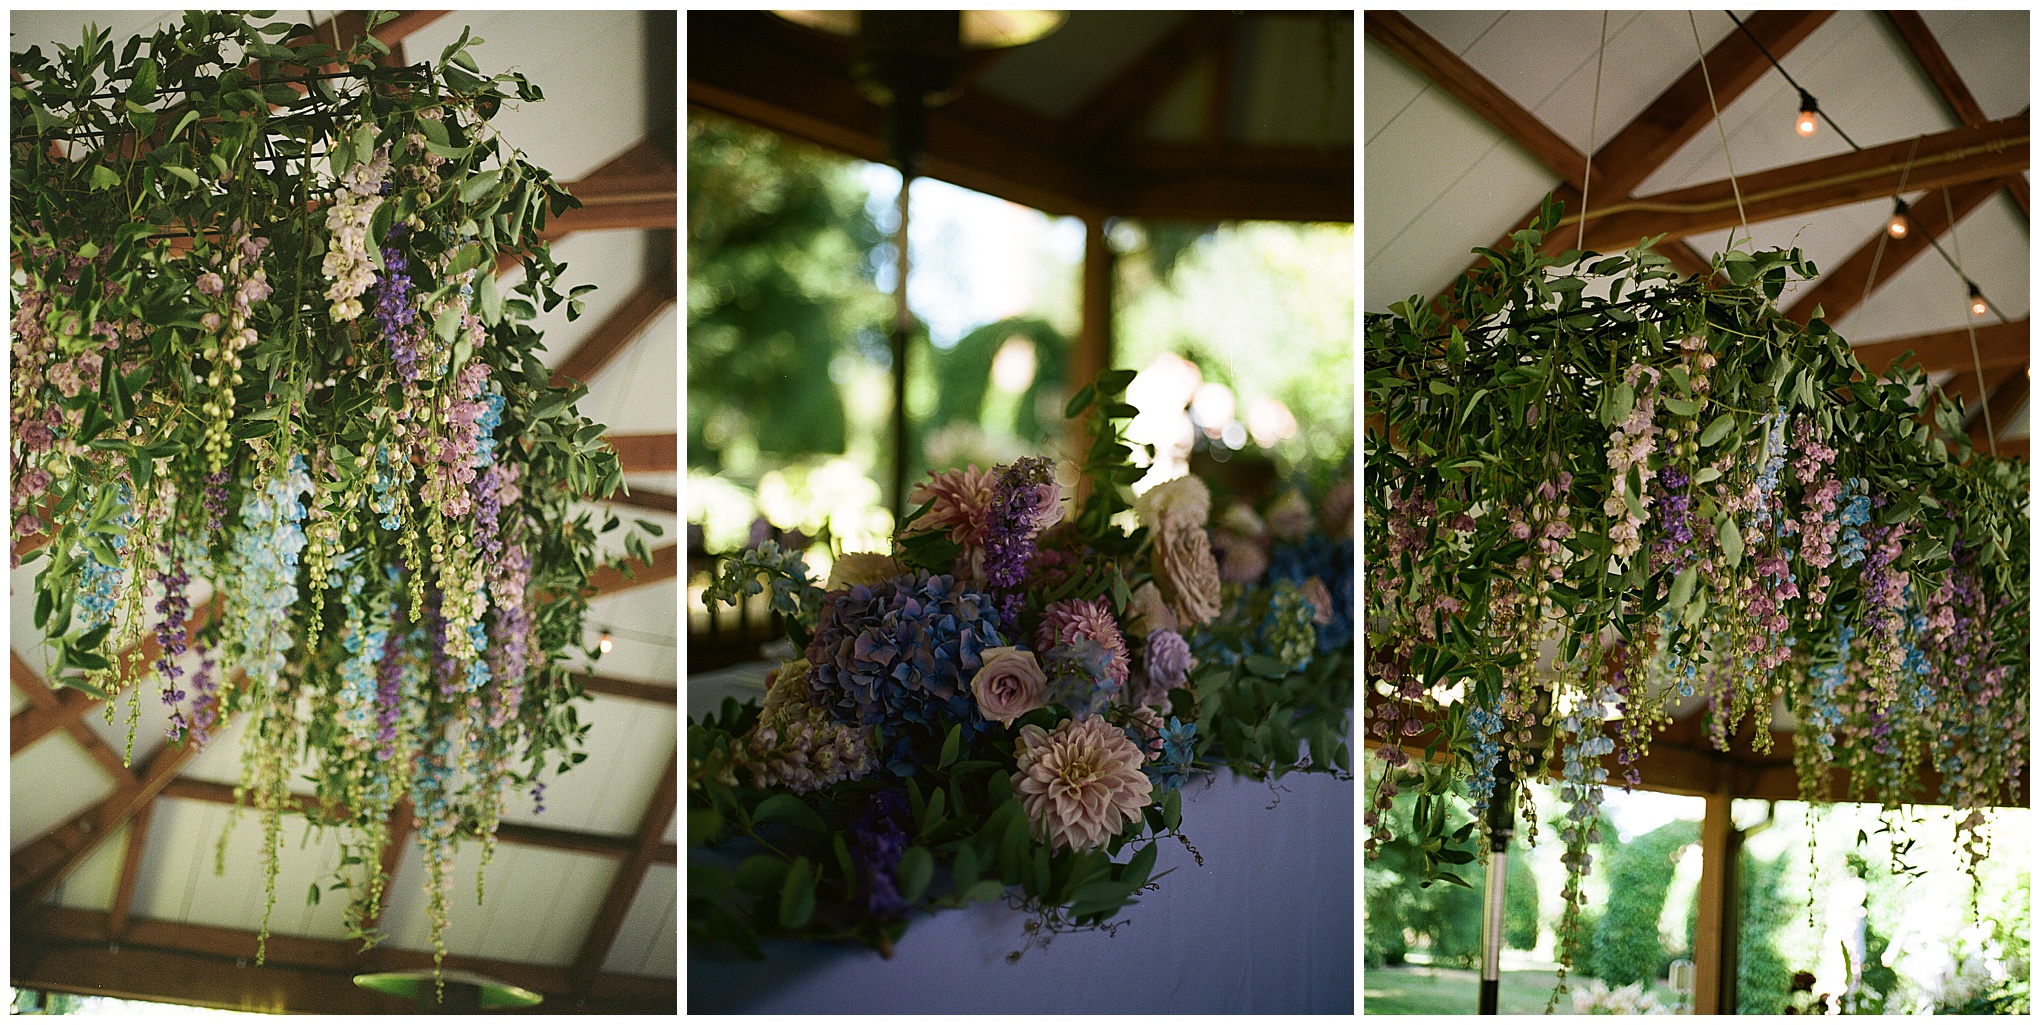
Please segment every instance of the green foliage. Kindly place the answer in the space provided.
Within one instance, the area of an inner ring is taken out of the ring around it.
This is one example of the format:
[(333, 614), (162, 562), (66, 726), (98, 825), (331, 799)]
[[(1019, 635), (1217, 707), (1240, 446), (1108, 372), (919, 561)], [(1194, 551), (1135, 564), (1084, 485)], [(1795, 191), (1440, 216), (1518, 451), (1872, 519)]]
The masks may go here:
[(1671, 959), (1660, 939), (1658, 926), (1680, 852), (1698, 840), (1698, 823), (1677, 820), (1622, 845), (1607, 859), (1609, 897), (1604, 911), (1594, 929), (1593, 957), (1583, 964), (1589, 973), (1613, 988), (1633, 982), (1661, 978)]
[[(1437, 835), (1459, 837), (1463, 843), (1475, 830), (1461, 798), (1445, 789), (1450, 778), (1436, 773), (1425, 780), (1412, 773), (1396, 772), (1396, 777), (1409, 785), (1382, 816), (1394, 824), (1396, 838), (1380, 845), (1378, 857), (1367, 864), (1365, 875), (1365, 945), (1370, 964), (1401, 964), (1411, 936), (1434, 956), (1466, 966), (1477, 964), (1480, 948), (1482, 894), (1477, 880), (1468, 885), (1428, 879), (1437, 872), (1437, 851), (1448, 849), (1434, 839), (1423, 839), (1430, 830), (1427, 820), (1436, 819)], [(1479, 871), (1470, 850), (1456, 849), (1451, 854), (1466, 856), (1466, 863), (1445, 866), (1456, 870), (1452, 878)]]
[(1535, 948), (1540, 932), (1540, 909), (1537, 882), (1521, 845), (1512, 840), (1508, 853), (1510, 870), (1504, 893), (1504, 942), (1508, 947), (1527, 951)]
[(831, 374), (832, 361), (843, 355), (875, 355), (886, 348), (878, 329), (887, 307), (871, 281), (870, 255), (881, 240), (847, 160), (760, 129), (690, 112), (688, 120), (688, 465), (720, 473), (741, 439), (755, 440), (758, 451), (781, 457), (845, 451), (847, 429), (843, 399)]
[(1737, 1014), (1779, 1014), (1790, 1005), (1792, 976), (1797, 968), (1779, 950), (1780, 936), (1795, 917), (1804, 917), (1804, 905), (1781, 894), (1779, 884), (1791, 855), (1771, 861), (1759, 861), (1746, 851), (1742, 855), (1739, 876), (1743, 888), (1737, 966)]

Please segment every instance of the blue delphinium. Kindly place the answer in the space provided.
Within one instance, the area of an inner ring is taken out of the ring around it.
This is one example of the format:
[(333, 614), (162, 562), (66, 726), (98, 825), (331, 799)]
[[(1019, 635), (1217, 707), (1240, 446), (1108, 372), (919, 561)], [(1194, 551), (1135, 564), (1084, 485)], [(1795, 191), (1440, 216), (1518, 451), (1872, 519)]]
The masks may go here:
[(998, 629), (996, 605), (992, 596), (966, 589), (951, 576), (921, 572), (829, 593), (822, 599), (815, 632), (806, 653), (812, 667), (808, 680), (812, 700), (842, 722), (879, 727), (888, 758), (898, 772), (900, 745), (890, 742), (908, 732), (939, 737), (953, 724), (961, 724), (968, 742), (992, 729), (979, 712), (969, 685), (982, 665), (981, 651), (1006, 644)]
[(1158, 794), (1178, 790), (1193, 767), (1196, 727), (1195, 722), (1185, 723), (1172, 715), (1160, 730), (1162, 754), (1156, 762), (1144, 765), (1142, 770)]
[(1836, 562), (1842, 568), (1852, 567), (1864, 561), (1867, 551), (1867, 540), (1859, 529), (1870, 522), (1871, 502), (1859, 478), (1851, 478), (1844, 484), (1844, 502), (1840, 518), (1843, 528)]
[(1496, 780), (1495, 771), (1500, 759), (1501, 750), (1497, 738), (1505, 725), (1494, 711), (1484, 705), (1476, 704), (1470, 707), (1465, 720), (1468, 727), (1473, 733), (1472, 749), (1475, 772), (1468, 785), (1472, 813), (1477, 818), (1484, 814), (1491, 801)]
[(307, 542), (301, 527), (305, 512), (300, 497), (312, 490), (302, 457), (294, 454), (284, 474), (258, 488), (250, 487), (241, 508), (242, 527), (234, 539), (232, 559), (237, 576), (236, 585), (227, 589), (227, 621), (237, 630), (242, 667), (250, 682), (270, 683), (283, 668), (293, 642), (288, 613), (296, 601), (298, 556)]
[(1299, 542), (1275, 545), (1270, 551), (1269, 582), (1284, 581), (1300, 585), (1309, 577), (1316, 577), (1324, 584), (1331, 598), (1330, 623), (1316, 627), (1316, 650), (1321, 653), (1343, 647), (1352, 641), (1353, 629), (1354, 591), (1353, 566), (1353, 539), (1349, 537), (1335, 540), (1315, 531)]
[(1816, 731), (1815, 735), (1822, 761), (1832, 760), (1831, 749), (1835, 740), (1833, 731), (1843, 718), (1835, 700), (1843, 684), (1855, 630), (1852, 626), (1843, 625), (1838, 632), (1836, 653), (1831, 660), (1814, 665), (1810, 671), (1814, 685), (1809, 704), (1808, 722)]

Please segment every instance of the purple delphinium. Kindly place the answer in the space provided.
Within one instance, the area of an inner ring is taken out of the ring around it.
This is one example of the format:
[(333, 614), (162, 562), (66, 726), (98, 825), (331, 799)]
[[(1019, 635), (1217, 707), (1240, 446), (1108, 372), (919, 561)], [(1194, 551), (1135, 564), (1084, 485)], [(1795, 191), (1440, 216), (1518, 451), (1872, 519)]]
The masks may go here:
[(385, 271), (376, 284), (375, 318), (379, 329), (386, 340), (400, 380), (407, 384), (415, 382), (420, 374), (417, 344), (418, 317), (413, 285), (408, 273), (408, 264), (398, 246), (406, 229), (400, 224), (390, 229), (383, 251)]
[(851, 824), (848, 847), (857, 872), (865, 905), (873, 914), (883, 917), (899, 917), (906, 913), (908, 906), (898, 891), (896, 873), (906, 847), (906, 836), (902, 824), (910, 818), (909, 803), (903, 791), (885, 791), (875, 795)]
[(227, 505), (227, 484), (230, 478), (227, 471), (221, 470), (208, 474), (204, 479), (205, 486), (203, 500), (208, 519), (208, 532), (217, 533), (221, 530)]
[(377, 756), (386, 763), (395, 757), (397, 732), (396, 723), (401, 711), (401, 694), (403, 679), (403, 636), (393, 629), (386, 639), (379, 674), (376, 705), (378, 730), (376, 738), (380, 746)]
[(1693, 532), (1690, 517), (1691, 496), (1686, 491), (1691, 477), (1681, 469), (1667, 466), (1656, 475), (1659, 492), (1656, 502), (1661, 527), (1653, 547), (1653, 568), (1681, 567), (1692, 559)]
[[(185, 652), (184, 626), (189, 610), (189, 600), (186, 592), (189, 576), (178, 547), (168, 540), (159, 543), (159, 551), (168, 569), (159, 576), (164, 591), (154, 610), (163, 617), (155, 629), (161, 654), (154, 664), (161, 680), (163, 704), (175, 707), (186, 698), (186, 692), (177, 686), (177, 679), (183, 675), (183, 669), (175, 660)], [(181, 716), (173, 712), (172, 735), (182, 724)]]
[(1037, 533), (1054, 523), (1059, 513), (1060, 490), (1054, 481), (1051, 462), (1043, 457), (1025, 457), (1000, 470), (991, 511), (992, 520), (985, 539), (985, 574), (991, 588), (1000, 591), (1012, 591), (1024, 581), (1029, 562), (1035, 551)]
[(216, 650), (208, 646), (201, 646), (199, 666), (192, 676), (192, 695), (191, 712), (188, 722), (181, 713), (173, 712), (170, 731), (172, 741), (187, 737), (201, 749), (210, 742), (210, 728), (218, 721), (219, 699), (215, 677), (216, 669)]

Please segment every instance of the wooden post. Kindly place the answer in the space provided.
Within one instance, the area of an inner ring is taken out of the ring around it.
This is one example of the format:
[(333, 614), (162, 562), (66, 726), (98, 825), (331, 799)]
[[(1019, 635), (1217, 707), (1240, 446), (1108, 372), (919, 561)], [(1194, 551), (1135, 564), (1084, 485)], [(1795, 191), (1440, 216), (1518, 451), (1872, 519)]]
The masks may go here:
[[(1106, 216), (1100, 212), (1085, 215), (1085, 240), (1080, 333), (1066, 363), (1066, 394), (1071, 395), (1094, 382), (1097, 375), (1112, 365), (1112, 311), (1115, 261), (1106, 236)], [(1080, 421), (1072, 421), (1067, 442), (1067, 457), (1081, 468), (1084, 464), (1093, 439)], [(1088, 496), (1089, 478), (1079, 479), (1073, 499), (1080, 505)]]
[(1732, 969), (1724, 976), (1726, 957), (1723, 942), (1726, 931), (1735, 927), (1736, 909), (1731, 906), (1734, 895), (1730, 857), (1734, 845), (1730, 842), (1733, 825), (1731, 815), (1732, 795), (1724, 790), (1707, 795), (1701, 835), (1703, 861), (1695, 930), (1695, 969), (1694, 1014), (1734, 1013), (1733, 1003), (1724, 1007), (1725, 983), (1733, 984)]

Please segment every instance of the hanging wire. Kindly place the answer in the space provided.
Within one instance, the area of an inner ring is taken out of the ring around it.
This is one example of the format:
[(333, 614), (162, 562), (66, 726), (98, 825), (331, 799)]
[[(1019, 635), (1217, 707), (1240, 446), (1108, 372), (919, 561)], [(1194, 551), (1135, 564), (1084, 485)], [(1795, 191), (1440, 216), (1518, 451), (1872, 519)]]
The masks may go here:
[[(1986, 438), (1993, 458), (1998, 455), (1989, 393), (1985, 386), (1973, 315), (1965, 315), (1964, 320), (1972, 353), (1972, 363), (1979, 390), (1979, 402), (1986, 431)], [(1948, 218), (1948, 228), (1959, 259), (1960, 249), (1951, 199), (1944, 188), (1942, 192)], [(1965, 280), (1973, 294), (1981, 299), (1981, 293), (1974, 284)], [(1965, 309), (1964, 314), (1971, 313)]]
[[(1727, 11), (1728, 16), (1757, 46), (1771, 64), (1795, 89), (1799, 89), (1803, 93), (1807, 92), (1790, 75), (1764, 45), (1732, 11)], [(1968, 284), (1973, 286), (1974, 282), (1967, 274), (1957, 257), (1951, 257), (1936, 239), (1930, 237), (1926, 240), (1944, 260)], [(1855, 142), (1825, 111), (1816, 105), (1816, 111), (1854, 151), (1862, 151), (1863, 147)], [(2008, 319), (1987, 296), (1982, 296), (1979, 288), (1979, 296), (1991, 312), (1996, 315), (2001, 323), (2009, 323)], [(1949, 229), (1953, 232), (1953, 219), (1951, 215)], [(1946, 189), (1943, 188), (1944, 200), (1947, 200)], [(1952, 201), (1948, 201), (1950, 206), (1952, 214)], [(1908, 157), (1908, 167), (1912, 158)], [(1903, 191), (1903, 178), (1900, 191)], [(1914, 144), (1917, 149), (1918, 138)], [(1703, 59), (1703, 72), (1705, 71)]]
[(1589, 147), (1586, 152), (1586, 163), (1583, 177), (1581, 206), (1577, 249), (1585, 250), (1584, 241), (1593, 162), (1597, 144), (1598, 102), (1601, 93), (1602, 73), (1605, 64), (1606, 34), (1608, 12), (1603, 11), (1595, 84), (1590, 121)]
[[(1865, 283), (1859, 305), (1867, 302), (1873, 287), (1890, 234), (1886, 232), (1879, 232), (1877, 248), (1873, 256), (1873, 263)], [(1902, 196), (1921, 137), (1916, 136), (1903, 169), (1898, 190), (1899, 195)], [(1903, 199), (1897, 199), (1897, 206), (1903, 208)]]
[[(1716, 98), (1711, 85), (1711, 75), (1707, 69), (1706, 57), (1697, 32), (1697, 22), (1693, 13), (1689, 10), (1689, 23), (1696, 46), (1713, 116), (1713, 120), (1722, 143), (1730, 180), (1746, 242), (1750, 242), (1750, 234), (1739, 186), (1732, 161)], [(1732, 229), (1723, 247), (1724, 252), (1732, 247), (1733, 234)]]
[[(1796, 82), (1764, 45), (1732, 11), (1727, 11), (1728, 16), (1758, 48), (1772, 65), (1802, 96), (1811, 97), (1811, 93)], [(1838, 135), (1854, 149), (1858, 150), (1862, 148), (1849, 137), (1816, 102), (1813, 110), (1835, 130)]]

